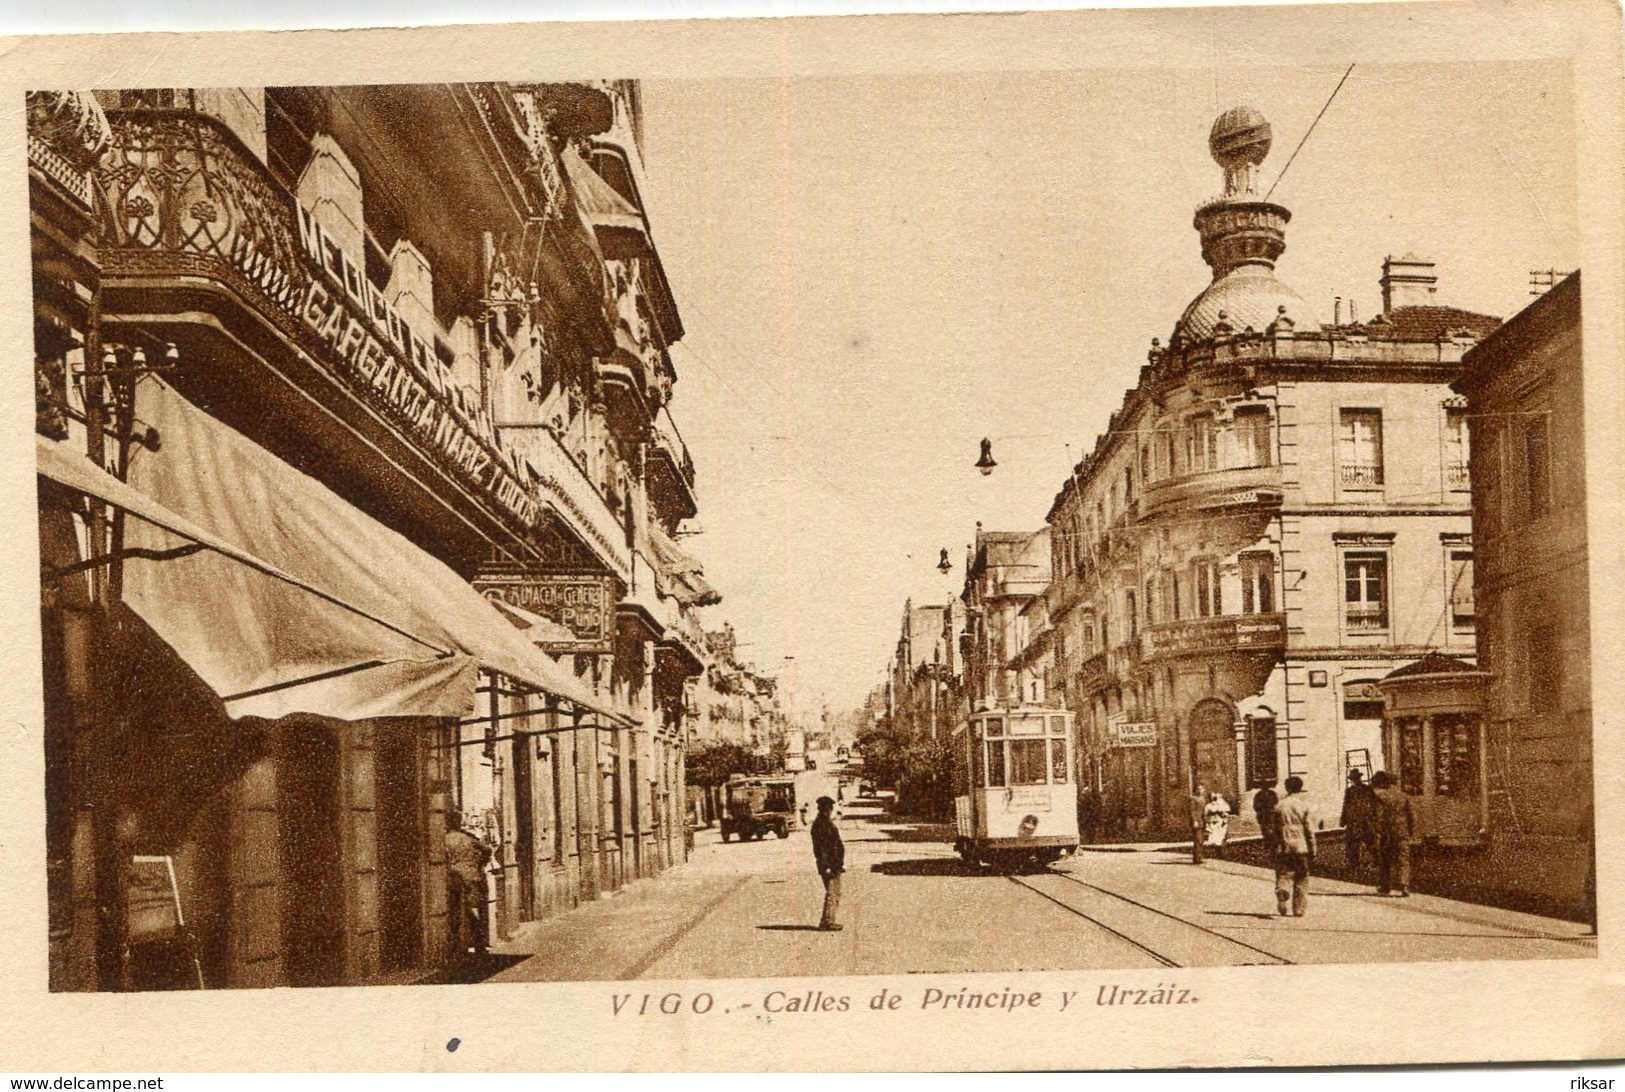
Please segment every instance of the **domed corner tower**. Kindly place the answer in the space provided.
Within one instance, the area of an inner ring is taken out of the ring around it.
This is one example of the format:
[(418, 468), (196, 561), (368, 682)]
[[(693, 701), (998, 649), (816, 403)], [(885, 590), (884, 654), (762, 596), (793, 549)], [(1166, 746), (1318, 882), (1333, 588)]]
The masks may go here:
[(1259, 193), (1260, 167), (1273, 145), (1270, 124), (1258, 110), (1244, 104), (1226, 111), (1215, 120), (1209, 135), (1209, 150), (1224, 172), (1224, 194), (1198, 207), (1193, 223), (1201, 238), (1203, 259), (1213, 271), (1213, 282), (1188, 305), (1175, 330), (1184, 340), (1203, 340), (1212, 336), (1221, 319), (1231, 331), (1242, 332), (1249, 328), (1259, 333), (1284, 316), (1298, 333), (1321, 329), (1307, 302), (1274, 275), (1274, 264), (1285, 248), (1285, 228), (1292, 215), (1284, 206), (1267, 201)]

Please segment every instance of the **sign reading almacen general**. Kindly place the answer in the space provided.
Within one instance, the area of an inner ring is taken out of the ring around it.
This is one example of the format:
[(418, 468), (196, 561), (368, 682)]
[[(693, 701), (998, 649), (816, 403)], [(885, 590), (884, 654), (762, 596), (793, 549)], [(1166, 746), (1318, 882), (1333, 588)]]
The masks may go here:
[(535, 637), (535, 643), (545, 651), (557, 653), (602, 653), (612, 651), (615, 601), (613, 578), (604, 575), (548, 574), (498, 571), (484, 571), (472, 581), (473, 587), (486, 597), (554, 623), (568, 633), (557, 631)]

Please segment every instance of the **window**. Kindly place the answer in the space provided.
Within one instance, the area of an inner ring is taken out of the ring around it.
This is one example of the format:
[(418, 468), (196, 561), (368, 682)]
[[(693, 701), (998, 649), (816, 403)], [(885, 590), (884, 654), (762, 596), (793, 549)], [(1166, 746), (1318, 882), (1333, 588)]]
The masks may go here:
[(1248, 406), (1239, 408), (1235, 411), (1232, 429), (1232, 465), (1237, 468), (1269, 467), (1272, 463), (1270, 436), (1270, 418), (1268, 410), (1262, 406)]
[(1471, 550), (1453, 549), (1448, 554), (1448, 597), (1451, 625), (1457, 628), (1471, 628), (1474, 624), (1475, 616), (1473, 555)]
[(1523, 432), (1524, 485), (1528, 520), (1540, 519), (1550, 509), (1550, 466), (1548, 421), (1546, 413), (1542, 412), (1525, 419)]
[(1005, 787), (1007, 783), (1006, 774), (1005, 747), (1004, 741), (1000, 739), (991, 739), (986, 742), (987, 760), (987, 787)]
[(1053, 784), (1066, 784), (1069, 780), (1069, 764), (1067, 756), (1067, 741), (1062, 737), (1049, 740), (1051, 767), (1051, 779)]
[(1048, 780), (1048, 771), (1047, 739), (1013, 739), (1009, 741), (1009, 786), (1044, 785)]
[(1168, 588), (1165, 600), (1168, 612), (1173, 620), (1179, 620), (1182, 616), (1182, 591), (1179, 574), (1175, 571), (1171, 571), (1167, 574)]
[(1216, 562), (1204, 560), (1193, 563), (1193, 585), (1195, 600), (1195, 614), (1199, 617), (1214, 617), (1222, 614), (1222, 603), (1219, 566)]
[(1125, 592), (1125, 607), (1128, 627), (1127, 638), (1132, 641), (1138, 636), (1138, 616), (1135, 592), (1131, 589)]
[(1407, 794), (1418, 795), (1423, 792), (1423, 731), (1421, 721), (1413, 718), (1401, 721), (1398, 728), (1399, 764), (1400, 788)]
[(1154, 474), (1150, 444), (1144, 444), (1140, 449), (1140, 477), (1143, 484), (1152, 481)]
[(1446, 488), (1452, 490), (1467, 490), (1469, 486), (1469, 438), (1466, 409), (1458, 407), (1448, 407), (1446, 411), (1445, 459), (1444, 470)]
[(1276, 722), (1272, 716), (1248, 717), (1246, 742), (1248, 777), (1248, 784), (1255, 787), (1274, 785), (1278, 779), (1278, 763), (1276, 733)]
[(1380, 410), (1345, 409), (1340, 412), (1339, 459), (1341, 485), (1351, 488), (1373, 488), (1383, 485), (1382, 423)]
[(1165, 424), (1160, 427), (1159, 464), (1159, 472), (1161, 476), (1170, 477), (1178, 474), (1178, 465), (1176, 456), (1178, 444), (1177, 431), (1171, 424)]
[(1275, 578), (1275, 568), (1273, 555), (1266, 553), (1243, 554), (1239, 560), (1242, 582), (1242, 612), (1246, 614), (1271, 613), (1276, 609), (1274, 600)]
[(1389, 624), (1387, 596), (1387, 554), (1374, 552), (1350, 553), (1344, 556), (1345, 586), (1345, 619), (1349, 632), (1366, 632), (1387, 630)]
[(1186, 437), (1186, 462), (1189, 471), (1193, 473), (1218, 468), (1217, 448), (1218, 436), (1212, 417), (1207, 415), (1198, 415), (1189, 419)]
[(1154, 577), (1147, 579), (1144, 586), (1144, 604), (1145, 620), (1147, 625), (1154, 624), (1157, 620), (1155, 590), (1156, 592), (1156, 581)]
[(1123, 496), (1125, 506), (1133, 501), (1134, 483), (1134, 469), (1132, 465), (1124, 467)]
[(1434, 753), (1434, 791), (1437, 796), (1466, 796), (1475, 794), (1478, 789), (1478, 725), (1473, 717), (1460, 715), (1442, 715), (1433, 717)]

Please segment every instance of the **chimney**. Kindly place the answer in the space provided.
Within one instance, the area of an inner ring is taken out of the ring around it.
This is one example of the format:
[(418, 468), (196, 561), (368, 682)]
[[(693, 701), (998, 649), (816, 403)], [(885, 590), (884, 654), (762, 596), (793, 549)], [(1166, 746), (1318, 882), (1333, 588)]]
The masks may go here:
[(1409, 253), (1402, 258), (1386, 257), (1380, 284), (1384, 314), (1400, 308), (1433, 304), (1438, 279), (1434, 272), (1435, 263)]

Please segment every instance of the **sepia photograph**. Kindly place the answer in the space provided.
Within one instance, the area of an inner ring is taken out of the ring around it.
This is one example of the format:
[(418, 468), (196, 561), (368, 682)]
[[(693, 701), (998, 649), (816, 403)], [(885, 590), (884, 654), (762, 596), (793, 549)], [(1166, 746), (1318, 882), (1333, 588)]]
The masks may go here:
[[(868, 65), (766, 59), (709, 75), (612, 56), (592, 74), (517, 47), (487, 64), (463, 47), (438, 83), (433, 38), (414, 39), (421, 78), (253, 61), (206, 79), (154, 62), (24, 82), (9, 234), (29, 279), (7, 295), (33, 325), (33, 486), (13, 514), (38, 523), (37, 646), (13, 673), (37, 680), (30, 849), (9, 863), (39, 895), (39, 928), (22, 934), (48, 997), (233, 992), (214, 1004), (325, 994), (358, 1004), (513, 1006), (557, 984), (592, 985), (593, 1020), (685, 1020), (678, 1037), (723, 1036), (730, 1020), (856, 1019), (892, 1008), (980, 1025), (1212, 1002), (1207, 970), (1266, 1005), (1308, 965), (1449, 974), (1592, 974), (1609, 930), (1599, 923), (1600, 795), (1592, 684), (1616, 667), (1618, 588), (1598, 576), (1618, 546), (1593, 509), (1619, 473), (1597, 399), (1592, 308), (1617, 319), (1619, 254), (1588, 241), (1587, 88), (1570, 44), (1434, 56), (1363, 49), (1330, 5), (1271, 42), (1271, 10), (1236, 16), (1202, 62), (1115, 22), (1143, 51), (1071, 65), (1026, 61)], [(911, 1064), (1025, 1069), (1041, 1056), (953, 1055)], [(586, 1066), (685, 1069), (698, 1062), (599, 1054)], [(1157, 15), (1203, 39), (1216, 11)], [(1359, 16), (1397, 30), (1405, 4)], [(988, 20), (953, 20), (974, 42)]]

